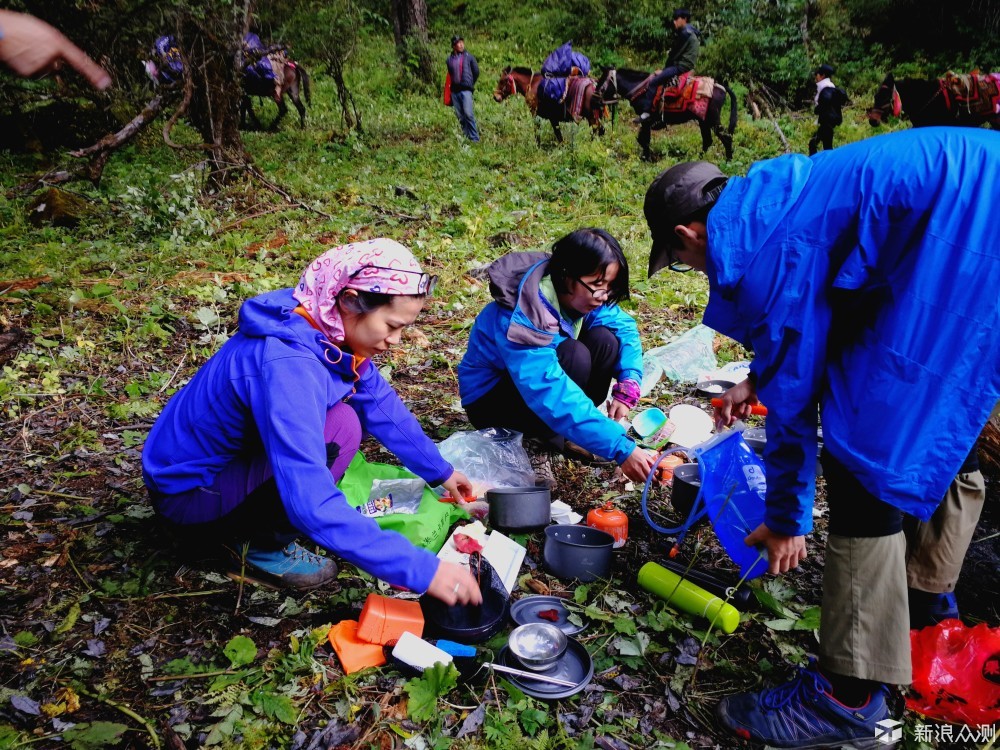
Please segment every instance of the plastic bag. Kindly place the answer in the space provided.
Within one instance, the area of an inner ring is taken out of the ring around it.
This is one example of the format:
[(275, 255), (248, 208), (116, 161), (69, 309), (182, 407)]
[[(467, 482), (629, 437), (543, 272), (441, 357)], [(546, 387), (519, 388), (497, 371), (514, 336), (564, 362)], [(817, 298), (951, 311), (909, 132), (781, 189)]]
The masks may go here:
[(496, 487), (516, 487), (535, 486), (535, 476), (529, 457), (522, 444), (522, 434), (501, 428), (489, 428), (484, 430), (456, 432), (438, 445), (441, 455), (459, 471), (463, 473), (473, 482), (475, 497), (482, 497), (488, 489)]
[(950, 723), (959, 723), (976, 727), (1000, 721), (1000, 628), (990, 628), (984, 622), (970, 628), (957, 619), (950, 619), (933, 626), (911, 631), (911, 647), (913, 678), (911, 691), (907, 698), (907, 708), (934, 719)]
[(372, 485), (367, 502), (358, 506), (358, 510), (364, 515), (371, 517), (378, 517), (395, 513), (416, 514), (420, 508), (425, 482), (417, 477), (412, 479), (374, 479)]
[[(396, 513), (379, 516), (374, 519), (382, 529), (397, 531), (416, 545), (436, 553), (444, 545), (453, 522), (470, 517), (463, 509), (452, 503), (442, 503), (433, 489), (423, 484), (419, 509), (414, 514)], [(402, 467), (367, 462), (362, 454), (357, 453), (338, 485), (352, 508), (367, 503), (375, 480), (404, 479), (422, 481)]]
[(664, 346), (652, 349), (644, 353), (644, 371), (646, 358), (657, 362), (661, 366), (663, 373), (668, 379), (679, 382), (695, 382), (701, 373), (716, 369), (717, 362), (713, 348), (715, 332), (706, 326), (699, 324), (686, 332), (676, 340)]
[(716, 436), (692, 449), (699, 465), (701, 487), (699, 498), (704, 504), (704, 511), (722, 545), (730, 557), (739, 567), (742, 574), (748, 581), (765, 573), (768, 565), (767, 555), (756, 548), (746, 546), (743, 539), (764, 521), (765, 512), (766, 478), (763, 464), (738, 431), (730, 430)]

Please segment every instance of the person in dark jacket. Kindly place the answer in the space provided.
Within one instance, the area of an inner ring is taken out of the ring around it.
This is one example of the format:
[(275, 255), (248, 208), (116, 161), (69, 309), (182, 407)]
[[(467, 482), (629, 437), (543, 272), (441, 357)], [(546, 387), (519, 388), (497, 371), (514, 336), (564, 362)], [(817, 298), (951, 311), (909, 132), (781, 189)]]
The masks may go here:
[(464, 39), (457, 35), (451, 38), (452, 52), (447, 59), (446, 63), (450, 81), (450, 89), (452, 105), (464, 134), (470, 140), (477, 143), (480, 139), (473, 111), (473, 96), (474, 88), (479, 76), (479, 67), (476, 58), (465, 49)]
[(156, 511), (179, 536), (209, 544), (221, 544), (236, 552), (252, 574), (282, 585), (303, 589), (329, 581), (337, 572), (331, 558), (309, 552), (295, 541), (301, 535), (390, 584), (434, 596), (449, 604), (482, 602), (477, 582), (465, 568), (444, 562), (351, 507), (336, 485), (358, 449), (363, 432), (372, 435), (395, 453), (407, 467), (431, 485), (441, 485), (454, 497), (466, 497), (472, 485), (444, 459), (370, 359), (398, 343), (404, 328), (413, 323), (434, 283), (404, 246), (384, 238), (329, 249), (307, 267), (296, 287), (270, 292), (248, 300), (240, 308), (240, 328), (169, 401), (150, 432), (142, 454), (143, 476)]
[[(677, 165), (662, 173), (648, 189), (644, 211), (653, 237), (649, 273), (679, 262), (706, 272), (711, 288), (703, 322), (755, 351), (749, 378), (725, 393), (717, 418), (722, 426), (748, 415), (758, 398), (767, 406), (765, 521), (745, 539), (767, 549), (770, 573), (786, 573), (806, 557), (805, 535), (812, 531), (818, 415), (822, 416), (828, 520), (818, 660), (785, 685), (723, 698), (718, 711), (721, 723), (741, 739), (783, 748), (873, 747), (892, 711), (890, 686), (911, 682), (910, 606), (921, 606), (952, 583), (983, 505), (983, 484), (966, 460), (1000, 393), (1000, 297), (987, 291), (1000, 287), (1000, 245), (996, 242), (992, 201), (1000, 190), (1000, 137), (983, 129), (938, 127), (913, 129), (852, 143), (815, 158), (792, 154), (754, 164), (746, 177), (727, 177), (714, 165), (699, 161)], [(922, 542), (935, 546), (938, 556), (907, 560), (904, 513), (931, 524)], [(907, 599), (909, 584), (931, 596)], [(942, 500), (953, 489), (965, 496), (957, 503)]]
[(835, 86), (832, 79), (835, 69), (826, 63), (815, 69), (816, 92), (814, 100), (815, 112), (818, 118), (818, 129), (809, 142), (809, 154), (813, 155), (817, 152), (819, 144), (823, 145), (824, 150), (831, 150), (833, 145), (834, 128), (842, 123), (842, 107), (847, 99), (846, 93), (840, 88)]
[[(552, 253), (513, 252), (497, 260), (489, 267), (490, 287), (494, 299), (476, 318), (465, 354), (457, 370), (463, 407), (476, 428), (505, 427), (545, 441), (557, 450), (615, 460), (634, 482), (645, 481), (653, 465), (653, 456), (636, 445), (619, 422), (639, 402), (642, 373), (642, 352), (636, 322), (617, 303), (628, 298), (628, 264), (617, 241), (602, 229), (580, 229), (555, 242)], [(612, 380), (616, 380), (605, 416), (598, 408), (607, 396)]]
[(679, 75), (694, 70), (700, 51), (700, 41), (697, 29), (690, 24), (691, 12), (686, 9), (676, 9), (673, 13), (674, 40), (663, 69), (655, 72), (642, 96), (642, 114), (638, 119), (643, 120), (649, 117), (656, 89), (661, 86), (667, 85)]

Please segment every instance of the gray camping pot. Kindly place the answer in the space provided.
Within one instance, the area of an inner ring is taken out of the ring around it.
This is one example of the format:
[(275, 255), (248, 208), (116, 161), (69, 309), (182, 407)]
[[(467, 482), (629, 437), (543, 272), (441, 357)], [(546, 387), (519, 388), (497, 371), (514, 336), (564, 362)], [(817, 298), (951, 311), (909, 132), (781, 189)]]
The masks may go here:
[(587, 526), (575, 525), (553, 525), (546, 528), (546, 540), (543, 552), (544, 561), (548, 570), (560, 579), (577, 579), (584, 583), (606, 577), (610, 570), (613, 554), (614, 537), (607, 532)]
[(489, 504), (489, 517), (491, 526), (501, 531), (520, 532), (534, 531), (543, 528), (549, 524), (551, 519), (551, 504), (550, 489), (543, 487), (516, 487), (512, 488), (496, 488), (487, 491), (486, 498)]

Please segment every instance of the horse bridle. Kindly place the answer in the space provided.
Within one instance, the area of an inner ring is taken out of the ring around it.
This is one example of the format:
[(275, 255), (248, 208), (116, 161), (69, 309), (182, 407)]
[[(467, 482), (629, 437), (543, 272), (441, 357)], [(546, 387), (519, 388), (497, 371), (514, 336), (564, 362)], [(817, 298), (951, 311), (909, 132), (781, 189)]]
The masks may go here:
[[(618, 92), (617, 76), (617, 72), (616, 68), (611, 68), (608, 72), (605, 80), (601, 87), (598, 88), (596, 92), (605, 104), (621, 102), (621, 98)], [(605, 94), (609, 84), (615, 93), (613, 99), (606, 99)]]

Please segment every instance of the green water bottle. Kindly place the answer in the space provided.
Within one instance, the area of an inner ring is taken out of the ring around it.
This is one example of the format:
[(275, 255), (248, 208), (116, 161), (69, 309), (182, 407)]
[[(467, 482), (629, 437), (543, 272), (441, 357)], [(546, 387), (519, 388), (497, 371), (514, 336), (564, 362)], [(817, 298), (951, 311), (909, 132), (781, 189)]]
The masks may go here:
[(653, 562), (649, 562), (642, 566), (638, 574), (638, 583), (644, 589), (666, 600), (675, 608), (694, 615), (706, 618), (727, 633), (734, 632), (740, 621), (739, 611), (723, 600), (675, 573)]

